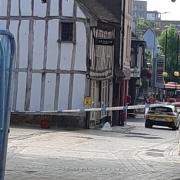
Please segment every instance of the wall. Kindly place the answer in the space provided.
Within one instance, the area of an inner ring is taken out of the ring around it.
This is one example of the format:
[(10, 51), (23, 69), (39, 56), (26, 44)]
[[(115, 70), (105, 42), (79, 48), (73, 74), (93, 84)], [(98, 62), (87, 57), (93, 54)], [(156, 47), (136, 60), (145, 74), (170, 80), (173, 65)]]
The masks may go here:
[(124, 33), (125, 31), (124, 36), (124, 45), (123, 62), (123, 68), (125, 73), (126, 79), (130, 79), (130, 68), (131, 52), (131, 41), (132, 25), (132, 0), (126, 0), (125, 3), (125, 20)]
[[(16, 49), (16, 54), (14, 74), (14, 82), (13, 105), (12, 110), (21, 112), (26, 111), (41, 111), (46, 110), (51, 111), (64, 109), (79, 108), (83, 106), (83, 99), (86, 94), (86, 42), (86, 30), (85, 26), (86, 20), (84, 15), (80, 9), (73, 0), (62, 0), (62, 5), (60, 0), (48, 0), (48, 3), (42, 3), (41, 0), (1, 0), (0, 13), (0, 29), (9, 29), (14, 34), (17, 46)], [(59, 42), (61, 31), (61, 21), (67, 21), (74, 22), (75, 26), (74, 30), (75, 38), (75, 42)]]

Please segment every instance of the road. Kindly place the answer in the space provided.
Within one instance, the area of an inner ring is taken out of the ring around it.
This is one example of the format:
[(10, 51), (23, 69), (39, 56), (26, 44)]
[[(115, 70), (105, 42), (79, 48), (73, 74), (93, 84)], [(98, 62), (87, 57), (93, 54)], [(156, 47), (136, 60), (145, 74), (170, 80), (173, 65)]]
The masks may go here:
[(11, 128), (10, 132), (8, 152), (6, 174), (6, 180), (91, 180), (146, 180), (176, 180), (180, 179), (180, 156), (178, 156), (178, 147), (179, 131), (173, 131), (167, 128), (160, 128), (144, 129), (144, 120), (140, 118), (128, 120), (126, 127), (113, 127), (113, 131), (89, 130), (70, 131), (50, 129), (48, 130), (24, 128)]

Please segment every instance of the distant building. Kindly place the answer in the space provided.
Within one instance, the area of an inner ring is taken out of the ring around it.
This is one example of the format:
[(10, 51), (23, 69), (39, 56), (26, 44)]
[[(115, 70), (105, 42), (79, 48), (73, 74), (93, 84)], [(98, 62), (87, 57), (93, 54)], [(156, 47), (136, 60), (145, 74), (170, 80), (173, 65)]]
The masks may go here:
[(147, 17), (147, 1), (134, 0), (133, 5), (133, 17), (135, 20), (141, 18), (146, 19)]
[(158, 11), (147, 11), (147, 14), (146, 19), (152, 21), (156, 21), (161, 19), (160, 14)]

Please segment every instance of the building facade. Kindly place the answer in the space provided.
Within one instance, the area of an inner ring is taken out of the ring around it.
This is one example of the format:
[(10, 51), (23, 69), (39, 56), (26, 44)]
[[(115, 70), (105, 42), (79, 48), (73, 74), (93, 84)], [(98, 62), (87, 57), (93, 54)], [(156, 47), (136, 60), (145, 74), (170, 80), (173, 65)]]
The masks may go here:
[[(117, 0), (110, 4), (108, 0), (47, 0), (29, 0), (25, 2), (24, 0), (2, 0), (1, 4), (0, 19), (0, 29), (8, 29), (14, 34), (17, 46), (14, 71), (13, 88), (14, 86), (12, 111), (16, 114), (26, 112), (55, 112), (67, 109), (80, 109), (84, 108), (83, 100), (87, 95), (92, 98), (92, 107), (103, 107), (117, 105), (124, 102), (121, 97), (124, 97), (123, 93), (128, 93), (123, 84), (129, 77), (130, 51), (131, 15), (132, 1)], [(112, 113), (102, 112), (98, 113), (91, 113), (88, 117), (93, 126), (96, 125), (99, 120), (105, 116), (110, 116), (112, 121)], [(121, 79), (115, 82), (115, 69), (117, 64), (124, 74), (125, 80)], [(81, 118), (81, 122), (83, 128), (87, 122), (86, 113), (74, 113)], [(113, 103), (116, 98), (117, 104)], [(118, 9), (122, 9), (122, 14)], [(117, 86), (118, 88), (114, 91)]]
[(138, 19), (143, 18), (141, 19), (146, 19), (147, 17), (147, 1), (135, 0), (134, 0), (133, 5), (133, 17), (135, 20)]
[(13, 100), (12, 111), (16, 113), (20, 112), (39, 111), (49, 111), (53, 112), (58, 110), (67, 109), (79, 108), (83, 107), (83, 98), (86, 96), (88, 84), (87, 77), (87, 67), (86, 63), (87, 55), (87, 33), (86, 29), (87, 19), (75, 0), (61, 0), (63, 1), (55, 0), (48, 1), (34, 0), (30, 0), (26, 1), (22, 0), (1, 0), (0, 21), (0, 29), (9, 29), (14, 34), (16, 42), (16, 54), (13, 85), (14, 89), (13, 94)]

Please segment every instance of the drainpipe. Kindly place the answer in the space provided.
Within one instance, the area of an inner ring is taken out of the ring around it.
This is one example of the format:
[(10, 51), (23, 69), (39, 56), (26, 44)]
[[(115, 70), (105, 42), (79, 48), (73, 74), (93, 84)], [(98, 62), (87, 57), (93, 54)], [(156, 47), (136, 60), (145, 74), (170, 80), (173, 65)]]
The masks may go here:
[[(122, 27), (121, 30), (122, 28), (121, 43), (121, 61), (120, 68), (123, 73), (123, 69), (124, 53), (124, 43), (125, 27), (125, 6), (126, 8), (125, 0), (122, 0), (121, 3), (123, 2), (123, 9), (121, 9), (121, 13), (122, 11), (121, 15), (123, 12), (123, 17), (121, 16)], [(124, 88), (125, 90), (124, 85), (125, 85), (124, 83), (124, 79), (122, 79), (120, 85), (119, 83), (120, 88), (119, 89), (120, 93), (119, 91), (120, 95), (120, 105), (124, 105), (124, 99), (123, 101), (124, 95)], [(119, 122), (120, 126), (124, 126), (124, 112), (121, 111), (119, 112), (120, 114)]]
[[(124, 36), (125, 32), (124, 28), (125, 24), (125, 0), (123, 0), (123, 15), (122, 28), (122, 36), (121, 49), (121, 62), (120, 67), (122, 71), (123, 69), (123, 63), (124, 49)], [(121, 11), (122, 13), (122, 10)]]

